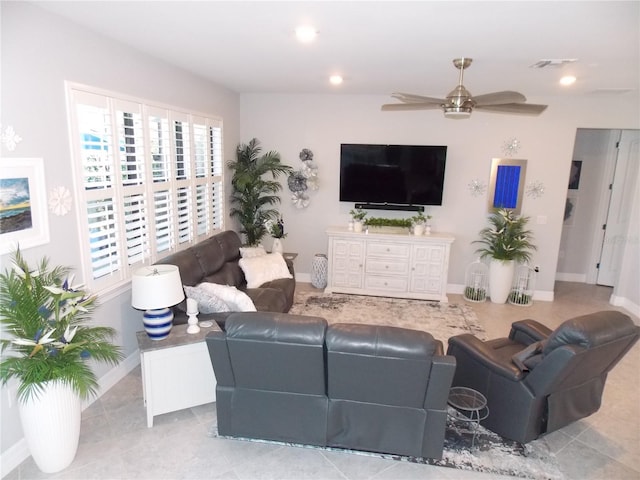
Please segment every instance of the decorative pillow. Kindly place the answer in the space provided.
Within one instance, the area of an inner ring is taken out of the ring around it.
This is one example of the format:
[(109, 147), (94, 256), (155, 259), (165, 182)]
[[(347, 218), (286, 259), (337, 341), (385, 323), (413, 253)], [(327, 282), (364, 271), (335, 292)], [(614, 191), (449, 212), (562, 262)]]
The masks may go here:
[(239, 249), (242, 258), (251, 258), (266, 255), (267, 253), (263, 246), (260, 245), (256, 247), (242, 247)]
[(230, 306), (220, 297), (212, 294), (201, 287), (204, 284), (200, 284), (194, 287), (188, 286), (183, 286), (187, 297), (197, 301), (199, 313), (206, 314), (220, 312), (226, 312), (231, 311)]
[(275, 252), (261, 256), (250, 258), (243, 258), (239, 260), (239, 265), (243, 271), (246, 279), (248, 288), (255, 288), (259, 287), (265, 283), (274, 280), (284, 278), (293, 278), (281, 253)]
[(234, 286), (223, 285), (207, 282), (203, 282), (198, 285), (202, 290), (212, 296), (216, 296), (226, 303), (231, 311), (256, 311), (256, 307), (250, 297), (245, 293), (239, 290)]

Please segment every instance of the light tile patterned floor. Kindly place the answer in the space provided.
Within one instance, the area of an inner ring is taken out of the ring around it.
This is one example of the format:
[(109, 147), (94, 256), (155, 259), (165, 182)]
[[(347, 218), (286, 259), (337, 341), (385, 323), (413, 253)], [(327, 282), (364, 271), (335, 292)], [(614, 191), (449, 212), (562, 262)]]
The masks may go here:
[[(43, 475), (29, 458), (6, 476), (7, 480), (30, 479), (220, 479), (236, 480), (253, 479), (332, 479), (349, 480), (447, 479), (455, 480), (508, 478), (485, 474), (323, 451), (206, 437), (206, 432), (216, 416), (213, 404), (155, 417), (153, 429), (146, 428), (146, 417), (142, 400), (140, 369), (136, 368), (83, 413), (81, 441), (76, 459), (68, 469), (55, 475)], [(640, 346), (636, 345), (609, 376), (601, 410), (594, 415), (547, 436), (568, 480), (640, 479)], [(525, 318), (534, 318), (553, 328), (568, 317), (604, 309), (617, 309), (607, 303), (612, 289), (581, 284), (557, 282), (554, 302), (535, 302), (529, 307), (485, 303), (472, 305), (490, 338), (506, 335), (512, 321)], [(460, 295), (450, 295), (450, 302), (463, 302)], [(313, 289), (307, 283), (297, 288)]]

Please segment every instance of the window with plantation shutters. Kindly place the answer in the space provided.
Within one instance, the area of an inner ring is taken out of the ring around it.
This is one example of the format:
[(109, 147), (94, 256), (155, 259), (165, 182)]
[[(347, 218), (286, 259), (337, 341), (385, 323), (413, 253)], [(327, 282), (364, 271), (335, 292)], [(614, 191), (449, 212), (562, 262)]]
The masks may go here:
[(86, 282), (94, 290), (108, 289), (127, 282), (135, 269), (196, 243), (223, 228), (223, 195), (222, 124), (220, 119), (73, 84), (68, 84), (69, 113), (72, 149), (74, 160), (83, 266)]

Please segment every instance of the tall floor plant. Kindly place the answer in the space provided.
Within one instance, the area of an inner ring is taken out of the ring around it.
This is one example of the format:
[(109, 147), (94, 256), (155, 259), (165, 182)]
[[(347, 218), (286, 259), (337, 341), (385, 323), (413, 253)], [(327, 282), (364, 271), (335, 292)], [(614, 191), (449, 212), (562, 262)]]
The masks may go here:
[(240, 233), (245, 235), (246, 244), (250, 246), (257, 245), (267, 232), (267, 220), (277, 221), (280, 217), (279, 211), (273, 207), (281, 201), (278, 194), (283, 187), (276, 179), (282, 174), (289, 175), (293, 168), (281, 163), (280, 153), (273, 151), (262, 154), (258, 139), (254, 138), (247, 144), (240, 144), (236, 150), (236, 160), (227, 162), (227, 167), (233, 171), (231, 202), (233, 206), (230, 211), (230, 215), (237, 218), (241, 226)]

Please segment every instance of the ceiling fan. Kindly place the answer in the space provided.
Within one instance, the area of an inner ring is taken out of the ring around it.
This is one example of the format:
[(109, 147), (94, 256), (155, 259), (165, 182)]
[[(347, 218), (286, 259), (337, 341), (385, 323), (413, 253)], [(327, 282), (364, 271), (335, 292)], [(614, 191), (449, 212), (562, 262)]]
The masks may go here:
[(513, 114), (539, 115), (546, 109), (547, 105), (526, 104), (526, 97), (518, 92), (510, 91), (503, 91), (474, 96), (462, 85), (464, 70), (469, 67), (472, 62), (472, 58), (462, 57), (453, 60), (453, 64), (460, 72), (458, 86), (443, 99), (405, 93), (393, 93), (392, 96), (403, 103), (387, 104), (382, 105), (382, 111), (418, 110), (442, 108), (445, 117), (459, 119), (469, 117), (474, 109), (490, 112)]

